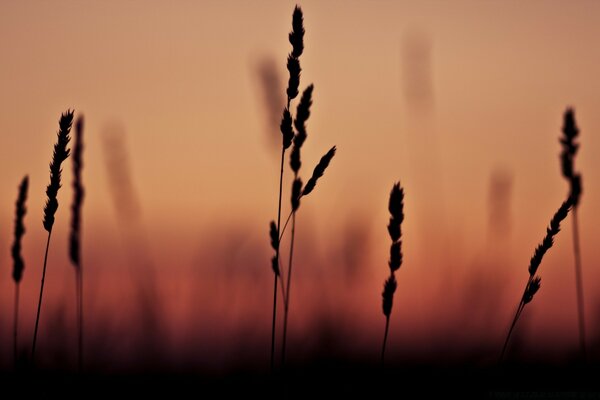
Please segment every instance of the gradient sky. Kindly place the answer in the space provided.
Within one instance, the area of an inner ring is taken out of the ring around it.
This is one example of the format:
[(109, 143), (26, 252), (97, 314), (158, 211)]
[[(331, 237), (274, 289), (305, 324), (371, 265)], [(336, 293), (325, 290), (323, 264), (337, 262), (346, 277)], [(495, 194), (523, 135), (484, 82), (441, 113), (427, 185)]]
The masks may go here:
[[(399, 179), (405, 189), (404, 264), (399, 273), (392, 341), (400, 349), (412, 335), (401, 328), (408, 322), (421, 334), (439, 325), (451, 330), (460, 321), (482, 333), (485, 315), (499, 315), (486, 335), (490, 341), (500, 341), (527, 276), (527, 264), (551, 217), (567, 194), (567, 185), (560, 173), (558, 139), (566, 106), (574, 106), (582, 137), (576, 167), (582, 172), (584, 192), (579, 213), (590, 334), (600, 331), (599, 321), (592, 319), (600, 306), (598, 278), (600, 219), (593, 205), (599, 204), (600, 144), (600, 78), (600, 1), (302, 1), (306, 30), (301, 85), (315, 84), (314, 100), (303, 157), (304, 180), (323, 153), (336, 144), (339, 151), (313, 195), (304, 200), (299, 218), (298, 320), (312, 319), (310, 304), (325, 296), (333, 309), (358, 314), (362, 322), (382, 323), (379, 294), (388, 269), (387, 200), (392, 184)], [(151, 266), (173, 327), (179, 325), (196, 302), (184, 299), (190, 274), (214, 290), (236, 286), (242, 299), (250, 289), (261, 292), (250, 303), (239, 300), (231, 304), (217, 294), (205, 300), (206, 318), (229, 309), (227, 328), (233, 327), (244, 305), (265, 321), (264, 334), (270, 328), (268, 316), (271, 279), (267, 225), (276, 215), (278, 155), (272, 143), (276, 133), (260, 69), (266, 65), (283, 91), (287, 82), (286, 59), (293, 1), (4, 1), (0, 3), (0, 160), (0, 249), (0, 286), (3, 315), (8, 315), (12, 298), (10, 246), (17, 186), (24, 173), (30, 176), (29, 212), (26, 217), (24, 295), (31, 300), (24, 308), (24, 325), (28, 327), (41, 270), (45, 232), (41, 224), (50, 157), (60, 113), (71, 107), (86, 117), (84, 241), (83, 257), (98, 286), (92, 307), (115, 303), (140, 264)], [(571, 224), (569, 219), (541, 267), (542, 288), (531, 307), (530, 333), (556, 331), (565, 337), (565, 350), (575, 346), (575, 300), (572, 261)], [(49, 291), (50, 299), (70, 298), (71, 281), (65, 246), (69, 220), (71, 164), (66, 162), (51, 253)], [(501, 222), (490, 223), (490, 185), (493, 180), (509, 191), (499, 206)], [(106, 165), (128, 170), (131, 185), (119, 188)], [(380, 331), (368, 328), (364, 336), (378, 342)], [(479, 302), (479, 297), (493, 292), (497, 298)], [(114, 202), (132, 206), (123, 212)]]

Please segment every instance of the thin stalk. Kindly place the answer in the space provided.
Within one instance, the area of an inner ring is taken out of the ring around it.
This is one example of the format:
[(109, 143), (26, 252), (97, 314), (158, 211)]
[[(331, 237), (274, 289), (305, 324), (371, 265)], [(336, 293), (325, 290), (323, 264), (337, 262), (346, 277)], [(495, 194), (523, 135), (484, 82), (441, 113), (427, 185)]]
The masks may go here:
[(270, 361), (271, 371), (273, 371), (274, 367), (275, 342), (276, 324), (277, 297), (277, 281), (278, 279), (276, 274), (274, 274), (274, 282), (273, 299), (273, 303), (272, 326), (272, 330), (271, 353), (271, 357)]
[(381, 366), (385, 365), (384, 364), (384, 358), (387, 340), (389, 328), (389, 324), (390, 318), (389, 316), (386, 316), (386, 321), (384, 335), (383, 343), (382, 347), (381, 360)]
[(291, 282), (293, 259), (293, 255), (295, 234), (296, 214), (297, 213), (293, 212), (292, 221), (292, 225), (290, 249), (288, 269), (287, 284), (286, 286), (287, 290), (287, 296), (284, 296), (284, 323), (283, 328), (282, 351), (281, 359), (282, 367), (285, 363), (286, 342), (287, 336), (287, 325), (288, 317), (289, 303), (291, 292)]
[[(500, 363), (503, 360), (510, 338), (518, 320), (525, 306), (524, 299), (523, 295), (519, 304), (511, 325), (504, 343), (502, 351), (499, 360)], [(527, 288), (533, 279), (533, 275), (530, 276), (524, 290), (524, 295), (527, 290)]]
[(293, 214), (294, 214), (293, 211), (291, 211), (288, 216), (285, 223), (284, 224), (283, 229), (282, 227), (279, 237), (280, 242), (282, 238), (288, 225), (289, 221), (290, 221)]
[(579, 334), (580, 344), (583, 360), (587, 359), (585, 332), (585, 317), (584, 306), (583, 283), (581, 263), (581, 259), (579, 237), (577, 210), (576, 206), (572, 208), (573, 216), (572, 214), (573, 224), (573, 241), (574, 253), (576, 286), (577, 294), (578, 317), (579, 327)]
[(76, 294), (77, 314), (78, 336), (78, 370), (81, 374), (83, 366), (83, 279), (82, 281), (83, 275), (81, 269), (81, 265), (76, 270)]
[(15, 291), (14, 312), (13, 335), (14, 341), (13, 339), (14, 364), (16, 369), (18, 362), (18, 323), (19, 301), (19, 292), (20, 284), (16, 282), (15, 287)]
[[(272, 328), (271, 353), (270, 362), (271, 371), (275, 370), (274, 369), (275, 343), (276, 320), (277, 306), (277, 283), (278, 277), (277, 273), (274, 273), (274, 288), (273, 305)], [(282, 196), (283, 176), (284, 168), (285, 148), (283, 145), (282, 147), (280, 168), (279, 187), (278, 212), (277, 222), (277, 226), (278, 238), (280, 234), (281, 208)], [(276, 257), (279, 263), (279, 251), (280, 245), (278, 242), (276, 252)], [(279, 268), (280, 274), (281, 272), (281, 268)], [(289, 98), (288, 103), (289, 105)]]
[(524, 306), (523, 302), (522, 300), (519, 304), (510, 328), (504, 343), (502, 351), (499, 360), (500, 363), (503, 360), (509, 341), (513, 331), (520, 316), (523, 310)]
[(43, 271), (41, 282), (40, 292), (37, 310), (36, 320), (35, 325), (33, 338), (31, 359), (33, 364), (35, 358), (35, 352), (36, 348), (37, 336), (41, 309), (43, 294), (45, 278), (47, 262), (49, 246), (52, 230), (50, 230), (48, 234), (44, 260)]

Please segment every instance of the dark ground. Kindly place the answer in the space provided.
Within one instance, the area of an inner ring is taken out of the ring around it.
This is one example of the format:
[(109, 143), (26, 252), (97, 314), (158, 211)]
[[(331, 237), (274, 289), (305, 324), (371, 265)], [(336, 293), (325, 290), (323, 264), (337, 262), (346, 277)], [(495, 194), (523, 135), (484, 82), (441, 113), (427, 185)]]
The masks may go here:
[(443, 399), (457, 396), (461, 398), (506, 399), (600, 399), (600, 365), (572, 365), (506, 364), (492, 367), (472, 367), (465, 365), (410, 365), (388, 366), (384, 369), (377, 365), (358, 364), (339, 360), (320, 360), (306, 365), (288, 366), (284, 372), (280, 370), (272, 374), (267, 371), (240, 370), (219, 374), (197, 371), (159, 371), (139, 373), (78, 373), (39, 370), (35, 371), (1, 372), (0, 385), (2, 392), (14, 394), (10, 398), (58, 398), (63, 399), (86, 398), (229, 398), (233, 397), (269, 399), (356, 398), (420, 399), (425, 398)]

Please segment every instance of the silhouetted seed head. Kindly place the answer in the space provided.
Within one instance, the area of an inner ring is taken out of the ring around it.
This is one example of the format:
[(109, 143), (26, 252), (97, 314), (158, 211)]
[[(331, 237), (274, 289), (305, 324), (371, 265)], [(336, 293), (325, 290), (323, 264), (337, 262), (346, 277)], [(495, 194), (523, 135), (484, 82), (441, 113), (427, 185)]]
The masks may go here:
[(280, 274), (278, 262), (278, 258), (275, 254), (272, 259), (272, 269), (276, 276), (279, 276)]
[(312, 84), (305, 89), (303, 93), (300, 101), (297, 107), (296, 117), (294, 121), (294, 125), (298, 134), (294, 138), (294, 145), (301, 147), (307, 137), (305, 123), (309, 119), (310, 115), (310, 108), (312, 104), (312, 94), (314, 89), (314, 85)]
[(389, 203), (388, 208), (392, 216), (391, 217), (388, 226), (388, 232), (391, 238), (394, 242), (399, 240), (401, 236), (401, 224), (404, 220), (403, 207), (403, 202), (404, 194), (399, 182), (394, 185), (390, 194)]
[(300, 178), (296, 178), (293, 183), (292, 188), (291, 203), (292, 207), (292, 211), (294, 211), (294, 212), (299, 208), (302, 189), (302, 181)]
[[(562, 130), (564, 136), (559, 140), (563, 146), (564, 151), (572, 157), (574, 157), (578, 149), (579, 145), (575, 142), (575, 138), (579, 135), (579, 130), (576, 124), (575, 120), (574, 111), (572, 108), (568, 108), (565, 112), (564, 117), (564, 122)], [(565, 174), (566, 177), (569, 177), (570, 175)]]
[(523, 296), (523, 303), (526, 304), (532, 301), (532, 300), (534, 296), (540, 288), (541, 277), (535, 276), (528, 284)]
[(573, 199), (573, 206), (576, 207), (578, 205), (580, 196), (582, 192), (582, 187), (581, 176), (575, 173), (574, 164), (575, 157), (578, 150), (579, 144), (574, 141), (580, 132), (575, 121), (574, 111), (572, 108), (568, 108), (565, 112), (564, 117), (564, 122), (562, 130), (564, 136), (560, 138), (560, 142), (563, 148), (560, 157), (563, 176), (569, 181), (570, 187), (570, 195)]
[(47, 188), (46, 193), (48, 197), (44, 210), (44, 219), (43, 224), (45, 229), (50, 233), (54, 222), (54, 216), (58, 208), (57, 193), (61, 186), (61, 164), (69, 156), (70, 150), (66, 148), (70, 140), (69, 135), (73, 119), (73, 111), (69, 110), (62, 114), (59, 123), (60, 128), (57, 134), (58, 138), (54, 148), (52, 161), (50, 165), (50, 182)]
[(290, 54), (287, 60), (287, 68), (289, 72), (289, 76), (288, 87), (286, 91), (289, 99), (293, 99), (296, 98), (299, 92), (300, 77), (301, 69), (300, 64), (298, 59), (294, 57)]
[(271, 221), (270, 224), (270, 230), (269, 232), (271, 241), (271, 245), (274, 250), (277, 250), (279, 245), (279, 240), (278, 236), (277, 227), (275, 221)]
[(295, 175), (297, 175), (299, 171), (301, 166), (300, 153), (300, 147), (294, 145), (292, 148), (290, 155), (290, 166), (292, 170), (293, 170)]
[(283, 146), (285, 149), (289, 148), (292, 143), (293, 137), (294, 139), (294, 134), (292, 124), (292, 118), (288, 108), (284, 108), (282, 119), (281, 121), (280, 128), (282, 135), (283, 142)]
[(570, 197), (562, 204), (553, 217), (547, 230), (546, 236), (543, 238), (542, 243), (538, 245), (530, 261), (530, 264), (528, 270), (531, 277), (535, 275), (544, 255), (553, 245), (553, 238), (560, 230), (560, 224), (567, 216), (573, 202), (572, 198)]
[(396, 241), (398, 242), (393, 242), (391, 246), (390, 247), (390, 255), (389, 266), (391, 271), (393, 272), (397, 271), (400, 267), (402, 263), (402, 258), (403, 260), (401, 249), (401, 241)]
[(390, 248), (390, 255), (389, 266), (392, 273), (399, 269), (402, 263), (401, 240), (400, 242), (401, 234), (401, 223), (404, 221), (403, 206), (404, 193), (399, 181), (393, 185), (390, 195), (388, 206), (391, 216), (388, 225), (388, 232), (392, 240), (392, 244)]
[(316, 184), (318, 179), (323, 175), (331, 160), (335, 154), (336, 150), (336, 146), (333, 146), (321, 159), (315, 168), (311, 177), (305, 186), (302, 192), (302, 196), (307, 195), (312, 192)]
[(16, 284), (21, 281), (24, 268), (24, 261), (21, 252), (21, 241), (25, 232), (24, 219), (26, 212), (26, 203), (28, 188), (28, 176), (25, 176), (20, 184), (18, 196), (16, 203), (14, 237), (14, 242), (11, 250), (13, 261), (13, 278)]
[(303, 38), (305, 31), (303, 27), (303, 15), (302, 11), (300, 7), (296, 6), (293, 13), (292, 30), (289, 34), (289, 39), (290, 43), (293, 47), (292, 56), (296, 58), (300, 57), (303, 51)]
[(394, 275), (392, 273), (384, 283), (384, 289), (382, 293), (382, 303), (383, 313), (386, 317), (390, 316), (393, 304), (393, 297), (397, 287), (397, 283)]
[(69, 252), (71, 261), (75, 267), (80, 267), (80, 236), (81, 212), (84, 196), (84, 189), (82, 183), (81, 171), (83, 166), (82, 156), (83, 148), (83, 131), (84, 121), (82, 115), (77, 120), (75, 126), (75, 130), (72, 161), (73, 165), (73, 202), (71, 207), (72, 213), (71, 228), (69, 246)]
[(297, 108), (296, 117), (294, 121), (294, 126), (296, 130), (296, 134), (293, 140), (294, 145), (290, 157), (290, 166), (296, 175), (301, 167), (301, 161), (300, 150), (307, 137), (306, 127), (305, 124), (310, 116), (310, 108), (312, 104), (312, 98), (313, 86), (312, 84), (305, 89)]
[(392, 191), (390, 192), (390, 196), (388, 209), (393, 218), (400, 224), (402, 223), (404, 218), (403, 209), (403, 203), (404, 195), (403, 190), (399, 182), (398, 182), (393, 185)]
[(399, 240), (401, 236), (401, 228), (399, 223), (392, 216), (389, 221), (387, 228), (388, 228), (388, 232), (391, 238), (394, 242)]

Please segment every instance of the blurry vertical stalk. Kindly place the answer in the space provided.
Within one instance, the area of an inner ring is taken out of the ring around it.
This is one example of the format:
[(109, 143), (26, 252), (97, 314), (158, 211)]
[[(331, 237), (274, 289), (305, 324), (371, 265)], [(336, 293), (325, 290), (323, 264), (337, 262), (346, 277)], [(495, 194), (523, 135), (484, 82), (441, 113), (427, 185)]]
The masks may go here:
[(13, 348), (15, 368), (17, 367), (18, 357), (18, 325), (19, 303), (19, 290), (24, 268), (24, 261), (22, 257), (22, 238), (25, 232), (24, 219), (27, 210), (26, 203), (28, 188), (28, 176), (25, 176), (22, 181), (19, 187), (18, 197), (16, 202), (14, 236), (14, 241), (11, 250), (13, 261), (13, 279), (15, 283), (14, 315), (13, 332)]
[(404, 220), (403, 205), (404, 193), (399, 181), (393, 185), (390, 195), (388, 207), (391, 216), (387, 227), (392, 243), (390, 247), (390, 258), (388, 264), (391, 273), (384, 283), (384, 289), (382, 293), (382, 305), (383, 313), (386, 319), (381, 356), (381, 364), (383, 367), (389, 327), (389, 322), (393, 304), (393, 297), (397, 287), (397, 282), (395, 277), (395, 273), (400, 267), (402, 263), (401, 238), (401, 224)]
[(562, 130), (563, 136), (559, 139), (563, 148), (560, 156), (562, 173), (569, 184), (570, 196), (573, 200), (572, 218), (573, 224), (573, 238), (574, 260), (577, 300), (579, 331), (580, 348), (583, 359), (586, 360), (585, 317), (584, 305), (583, 282), (581, 260), (577, 211), (580, 198), (582, 191), (582, 181), (581, 174), (576, 172), (574, 168), (574, 160), (580, 144), (574, 142), (579, 133), (576, 123), (573, 109), (567, 108), (564, 115), (564, 122)]
[(528, 267), (529, 276), (522, 296), (504, 343), (500, 356), (499, 361), (503, 360), (511, 335), (526, 305), (531, 302), (534, 296), (540, 288), (541, 278), (536, 275), (537, 271), (546, 252), (553, 246), (554, 238), (560, 231), (560, 224), (567, 216), (573, 204), (573, 200), (570, 196), (560, 207), (556, 212), (551, 220), (549, 227), (547, 227), (546, 234), (542, 241), (535, 250)]
[(67, 147), (70, 140), (69, 134), (72, 124), (74, 111), (69, 110), (62, 114), (59, 123), (59, 130), (57, 134), (57, 142), (54, 146), (53, 156), (50, 165), (50, 182), (46, 188), (47, 199), (44, 211), (44, 217), (43, 224), (45, 229), (48, 233), (40, 289), (32, 346), (31, 361), (35, 362), (35, 354), (37, 339), (37, 335), (41, 310), (49, 247), (53, 225), (55, 220), (55, 214), (59, 205), (57, 198), (58, 191), (61, 186), (61, 163), (68, 158), (70, 151)]
[(83, 165), (82, 157), (83, 149), (83, 134), (84, 120), (82, 115), (77, 120), (75, 126), (75, 130), (72, 161), (73, 169), (73, 202), (71, 208), (72, 213), (70, 239), (69, 242), (69, 253), (70, 259), (75, 269), (76, 303), (76, 313), (78, 337), (77, 355), (78, 365), (78, 371), (81, 372), (83, 365), (83, 271), (80, 257), (81, 237), (81, 212), (84, 196), (84, 189), (82, 183), (81, 172)]

